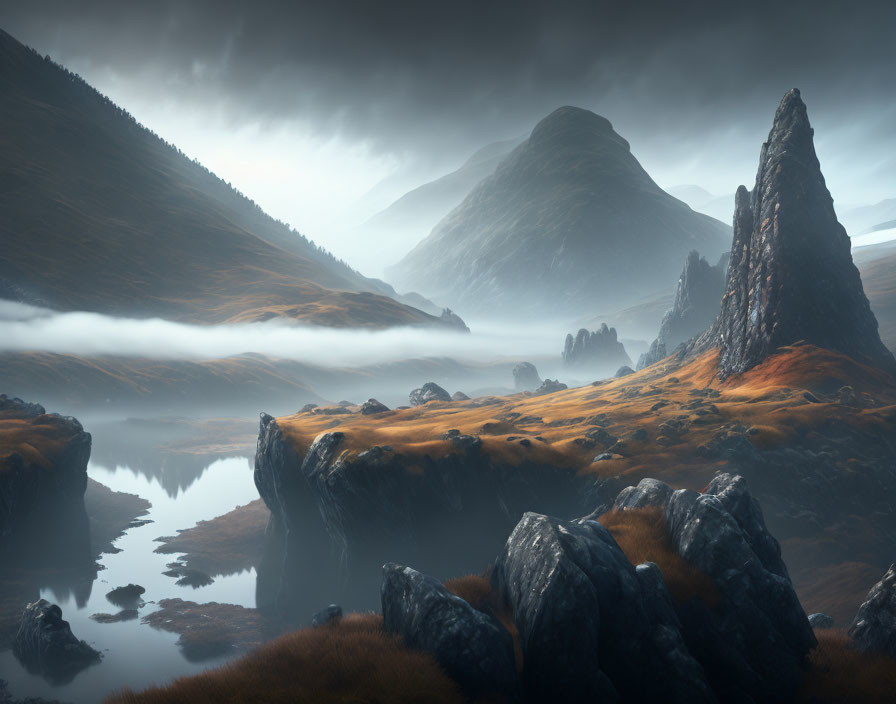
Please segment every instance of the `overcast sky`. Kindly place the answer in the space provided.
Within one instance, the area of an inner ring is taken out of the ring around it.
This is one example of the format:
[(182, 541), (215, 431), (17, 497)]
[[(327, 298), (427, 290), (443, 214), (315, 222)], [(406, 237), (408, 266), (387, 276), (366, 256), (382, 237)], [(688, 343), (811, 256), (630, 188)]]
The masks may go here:
[(838, 205), (868, 203), (896, 195), (896, 55), (893, 51), (896, 3), (886, 0), (871, 2), (571, 2), (405, 1), (250, 2), (187, 0), (146, 3), (34, 0), (0, 8), (0, 26), (18, 39), (70, 67), (157, 132), (237, 186), (273, 214), (353, 262), (340, 233), (377, 204), (373, 199), (357, 201), (377, 182), (393, 173), (394, 192), (457, 166), (475, 149), (490, 141), (525, 134), (542, 117), (563, 103), (589, 108), (609, 118), (647, 169), (663, 187), (693, 182), (718, 195), (732, 192), (739, 183), (752, 184), (760, 148), (780, 97), (792, 86), (800, 87), (816, 132), (816, 144), (828, 183)]

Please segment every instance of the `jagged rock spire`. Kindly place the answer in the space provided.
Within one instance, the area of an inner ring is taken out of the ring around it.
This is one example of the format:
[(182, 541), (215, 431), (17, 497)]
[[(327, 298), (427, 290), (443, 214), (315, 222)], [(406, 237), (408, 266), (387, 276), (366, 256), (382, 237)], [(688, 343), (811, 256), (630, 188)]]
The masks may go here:
[(814, 148), (813, 133), (804, 104), (796, 88), (786, 94), (777, 110), (768, 141), (763, 144), (754, 190), (750, 192), (742, 185), (737, 191), (734, 218), (734, 235), (726, 289), (717, 321), (703, 340), (708, 344), (721, 347), (719, 366), (722, 378), (750, 369), (779, 347), (801, 341), (842, 352), (860, 361), (896, 371), (896, 362), (879, 338), (878, 326), (865, 295), (858, 271), (852, 262), (849, 237), (838, 221)]

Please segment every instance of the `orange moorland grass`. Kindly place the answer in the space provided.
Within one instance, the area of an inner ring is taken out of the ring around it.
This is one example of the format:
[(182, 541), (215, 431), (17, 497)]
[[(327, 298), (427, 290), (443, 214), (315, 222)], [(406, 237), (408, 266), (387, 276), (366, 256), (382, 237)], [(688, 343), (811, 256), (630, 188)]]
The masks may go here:
[(448, 580), (443, 583), (447, 590), (463, 599), (478, 610), (490, 610), (508, 631), (513, 639), (515, 660), (518, 673), (522, 671), (523, 665), (523, 656), (522, 647), (512, 612), (492, 588), (491, 582), (488, 574), (482, 575), (468, 575)]
[(696, 596), (712, 609), (718, 604), (718, 591), (712, 579), (679, 554), (671, 539), (662, 510), (658, 506), (624, 511), (611, 511), (598, 519), (610, 532), (631, 563), (635, 565), (648, 561), (657, 564), (672, 598), (677, 603), (683, 603)]
[(457, 686), (428, 655), (408, 650), (399, 636), (388, 634), (382, 629), (382, 618), (373, 614), (349, 614), (338, 623), (293, 632), (274, 640), (235, 662), (199, 675), (180, 678), (165, 687), (153, 687), (140, 693), (127, 690), (106, 699), (104, 704), (171, 704), (187, 702), (194, 704), (319, 704), (357, 702), (459, 704), (465, 701)]
[(879, 655), (863, 653), (851, 647), (845, 629), (815, 631), (819, 646), (810, 653), (806, 674), (797, 701), (816, 704), (837, 703), (862, 704), (884, 704), (893, 702), (896, 697), (896, 658)]
[(262, 499), (257, 499), (214, 519), (198, 522), (195, 526), (181, 532), (162, 543), (154, 552), (163, 554), (186, 553), (185, 560), (188, 567), (200, 570), (213, 576), (233, 574), (257, 566), (257, 562), (263, 551), (264, 537), (270, 514)]
[[(889, 424), (896, 413), (896, 388), (886, 375), (854, 362), (839, 354), (804, 344), (783, 349), (746, 374), (719, 381), (717, 377), (717, 350), (681, 363), (671, 358), (633, 374), (543, 396), (522, 393), (485, 400), (428, 403), (424, 406), (369, 416), (354, 414), (334, 416), (299, 413), (277, 419), (284, 434), (302, 454), (321, 432), (337, 430), (346, 434), (342, 447), (346, 459), (375, 445), (388, 445), (408, 459), (408, 471), (416, 469), (415, 458), (439, 458), (459, 451), (454, 444), (441, 438), (449, 428), (481, 436), (483, 451), (494, 461), (514, 467), (526, 462), (547, 464), (573, 472), (621, 477), (632, 484), (647, 476), (666, 479), (679, 487), (698, 489), (708, 483), (720, 466), (720, 461), (697, 454), (696, 449), (710, 441), (720, 428), (736, 423), (754, 429), (749, 441), (763, 448), (780, 447), (799, 438), (830, 417), (864, 428)], [(848, 380), (859, 393), (870, 392), (878, 399), (875, 408), (859, 408), (832, 402), (812, 403), (804, 397), (804, 391), (830, 387), (833, 391)], [(596, 463), (593, 457), (607, 449), (599, 443), (593, 446), (580, 442), (601, 415), (607, 431), (626, 442), (626, 452)], [(686, 416), (689, 430), (672, 443), (657, 443), (663, 422)], [(719, 395), (702, 400), (696, 391), (710, 386)], [(635, 440), (630, 433), (640, 429), (647, 431), (647, 440)], [(521, 437), (528, 438), (529, 444), (520, 444)]]
[[(73, 437), (70, 427), (62, 419), (52, 415), (41, 415), (34, 418), (25, 419), (6, 417), (0, 417), (0, 458), (16, 452), (20, 454), (26, 462), (46, 469), (51, 467), (58, 456)], [(0, 472), (4, 465), (0, 462)]]

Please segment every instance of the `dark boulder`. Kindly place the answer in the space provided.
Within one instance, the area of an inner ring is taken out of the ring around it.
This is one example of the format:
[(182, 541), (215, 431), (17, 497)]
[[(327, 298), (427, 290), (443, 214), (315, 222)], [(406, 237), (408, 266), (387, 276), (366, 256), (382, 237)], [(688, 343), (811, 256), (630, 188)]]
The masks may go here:
[(635, 371), (629, 366), (622, 366), (614, 373), (614, 378), (619, 378), (630, 375)]
[(320, 627), (329, 624), (339, 622), (343, 616), (343, 609), (338, 604), (331, 604), (314, 614), (311, 620), (311, 627)]
[(777, 110), (767, 141), (762, 146), (754, 189), (750, 193), (742, 185), (736, 192), (733, 246), (720, 314), (711, 329), (701, 339), (699, 347), (721, 347), (719, 370), (722, 378), (751, 369), (780, 347), (800, 341), (841, 352), (860, 361), (896, 371), (896, 361), (880, 339), (877, 322), (866, 297), (859, 273), (852, 260), (850, 239), (838, 219), (815, 152), (812, 128), (798, 90), (793, 89), (785, 95)]
[(514, 382), (514, 388), (518, 391), (531, 391), (536, 389), (543, 384), (535, 366), (528, 362), (523, 362), (516, 365), (512, 371)]
[(655, 565), (633, 566), (605, 528), (593, 520), (566, 521), (528, 512), (514, 529), (496, 563), (491, 577), (495, 590), (511, 608), (523, 650), (524, 669), (522, 675), (527, 700), (576, 702), (627, 701), (715, 702), (699, 663), (690, 655), (681, 634), (681, 627), (661, 575)]
[(470, 698), (498, 695), (515, 698), (517, 684), (512, 637), (494, 615), (478, 611), (461, 598), (450, 593), (438, 580), (407, 567), (389, 563), (384, 566), (381, 594), (384, 627), (387, 631), (401, 635), (409, 648), (429, 653)]
[(427, 382), (421, 388), (415, 389), (409, 394), (409, 403), (413, 406), (419, 406), (432, 401), (451, 401), (451, 397), (446, 390), (433, 382)]
[(545, 379), (542, 383), (533, 393), (536, 395), (544, 395), (567, 389), (569, 387), (565, 384), (561, 383), (557, 380)]
[(139, 585), (133, 584), (129, 584), (115, 588), (108, 592), (106, 595), (107, 600), (113, 604), (120, 607), (133, 607), (137, 605), (143, 606), (142, 596), (145, 592), (145, 588)]
[(893, 564), (881, 580), (872, 588), (859, 610), (849, 630), (849, 635), (854, 646), (865, 652), (880, 653), (896, 658), (896, 564)]
[(360, 409), (361, 415), (370, 415), (388, 412), (391, 410), (388, 407), (372, 397), (361, 405)]
[(100, 660), (100, 653), (74, 636), (67, 621), (63, 620), (61, 609), (55, 605), (41, 599), (28, 605), (23, 612), (13, 645), (15, 655), (29, 671), (42, 675), (50, 681), (61, 683), (68, 681), (81, 670)]
[(600, 371), (617, 369), (623, 365), (631, 367), (632, 362), (625, 350), (624, 345), (618, 341), (616, 329), (608, 327), (604, 322), (599, 330), (590, 332), (582, 327), (574, 338), (572, 334), (566, 336), (562, 358), (566, 367)]
[(816, 642), (807, 618), (797, 598), (784, 566), (777, 541), (767, 532), (760, 507), (750, 494), (742, 477), (720, 473), (703, 494), (689, 490), (674, 491), (662, 482), (644, 479), (637, 487), (630, 487), (621, 491), (614, 505), (616, 511), (656, 506), (663, 508), (672, 541), (681, 555), (713, 580), (719, 592), (719, 606), (711, 611), (695, 599), (678, 610), (691, 653), (703, 663), (711, 680), (721, 686), (720, 697), (735, 700), (749, 697), (757, 701), (782, 701), (793, 695), (800, 683), (804, 658)]
[(826, 629), (832, 628), (834, 625), (834, 619), (826, 614), (819, 612), (808, 615), (808, 620), (813, 629), (813, 630)]

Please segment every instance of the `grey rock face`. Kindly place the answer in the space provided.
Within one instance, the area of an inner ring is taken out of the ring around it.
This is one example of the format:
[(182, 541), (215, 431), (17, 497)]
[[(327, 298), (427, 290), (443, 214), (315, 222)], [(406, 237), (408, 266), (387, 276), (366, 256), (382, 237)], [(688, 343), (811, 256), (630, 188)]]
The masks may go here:
[(652, 342), (648, 352), (642, 353), (639, 358), (637, 365), (637, 370), (639, 371), (660, 361), (668, 356), (666, 345), (657, 339)]
[(64, 682), (69, 680), (79, 671), (100, 659), (100, 654), (85, 642), (77, 639), (73, 634), (67, 621), (63, 620), (61, 608), (42, 599), (27, 605), (24, 611), (14, 641), (14, 652), (16, 656), (28, 670), (42, 675), (52, 682)]
[(634, 568), (603, 525), (591, 520), (565, 521), (527, 512), (512, 533), (492, 572), (493, 587), (512, 608), (523, 648), (524, 662), (523, 681), (528, 700), (578, 702), (611, 701), (715, 702), (700, 664), (690, 655), (682, 636), (680, 623), (658, 569), (650, 563)]
[(813, 630), (826, 629), (832, 628), (834, 624), (834, 619), (826, 614), (818, 612), (808, 615), (808, 620), (813, 629)]
[(896, 564), (893, 564), (881, 580), (870, 591), (860, 608), (849, 630), (849, 635), (854, 646), (865, 652), (882, 653), (896, 658)]
[(726, 286), (719, 317), (700, 342), (706, 346), (721, 347), (719, 367), (722, 378), (749, 370), (780, 347), (802, 340), (827, 349), (837, 350), (856, 359), (891, 371), (896, 370), (896, 360), (882, 343), (858, 271), (852, 262), (849, 237), (838, 221), (814, 148), (812, 128), (798, 90), (794, 89), (786, 94), (777, 110), (767, 142), (763, 143), (754, 189), (749, 193), (743, 185), (737, 190), (734, 220), (734, 236)]
[(409, 394), (409, 403), (413, 406), (419, 406), (432, 401), (451, 401), (451, 397), (446, 390), (433, 382), (427, 382), (421, 388), (415, 389)]
[(465, 601), (449, 592), (438, 580), (407, 567), (389, 563), (384, 566), (381, 594), (384, 627), (387, 631), (401, 635), (408, 647), (431, 654), (446, 672), (472, 698), (494, 694), (514, 697), (517, 689), (516, 672), (512, 638), (509, 633), (493, 615), (478, 611)]
[(382, 413), (390, 411), (389, 408), (374, 398), (369, 399), (361, 405), (360, 410), (361, 414), (366, 415), (370, 415)]
[(693, 249), (689, 254), (677, 284), (672, 308), (666, 312), (662, 320), (657, 340), (664, 344), (666, 349), (673, 350), (680, 344), (702, 333), (712, 325), (718, 316), (727, 273), (728, 255), (723, 255), (716, 265), (711, 265)]
[(614, 505), (617, 510), (628, 510), (650, 506), (662, 506), (673, 542), (682, 556), (714, 580), (719, 592), (719, 606), (712, 612), (695, 601), (679, 609), (690, 651), (702, 662), (712, 682), (724, 684), (724, 699), (749, 697), (757, 701), (779, 701), (791, 696), (799, 685), (803, 658), (816, 643), (811, 627), (793, 589), (781, 558), (778, 543), (766, 530), (760, 507), (750, 494), (742, 477), (720, 473), (703, 494), (688, 490), (675, 491), (658, 480), (645, 480), (620, 492)]
[(534, 365), (528, 362), (523, 362), (516, 365), (512, 371), (514, 382), (514, 388), (518, 391), (534, 390), (541, 386), (542, 382)]
[(311, 627), (320, 627), (328, 624), (335, 623), (341, 620), (343, 616), (343, 609), (338, 604), (330, 604), (326, 608), (315, 613), (311, 620)]
[(623, 366), (618, 369), (614, 375), (615, 378), (620, 378), (634, 373), (634, 370), (629, 366)]
[(562, 383), (557, 380), (545, 379), (539, 387), (534, 391), (534, 395), (544, 395), (567, 389), (567, 385)]
[(621, 366), (631, 366), (632, 362), (626, 352), (623, 344), (617, 340), (616, 328), (610, 328), (604, 323), (599, 330), (590, 332), (582, 327), (574, 338), (571, 333), (566, 336), (562, 358), (565, 366), (573, 368), (600, 369), (616, 369)]

